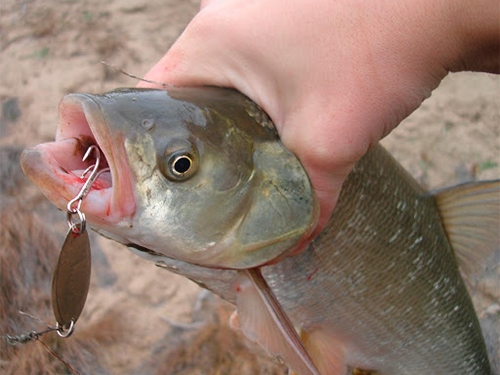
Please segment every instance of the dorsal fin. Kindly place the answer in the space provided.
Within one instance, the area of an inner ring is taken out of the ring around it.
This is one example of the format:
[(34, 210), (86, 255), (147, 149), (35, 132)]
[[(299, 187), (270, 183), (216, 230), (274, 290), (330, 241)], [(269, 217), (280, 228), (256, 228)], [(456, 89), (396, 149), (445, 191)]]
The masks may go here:
[(472, 283), (479, 270), (485, 266), (486, 262), (493, 252), (500, 248), (500, 180), (484, 181), (466, 183), (439, 191), (435, 195), (436, 200), (443, 222), (445, 229), (463, 275), (467, 282)]
[(250, 339), (258, 343), (271, 354), (282, 357), (289, 366), (302, 375), (320, 375), (309, 355), (304, 347), (298, 334), (268, 285), (258, 268), (239, 271), (237, 291), (237, 308), (239, 325), (244, 334)]

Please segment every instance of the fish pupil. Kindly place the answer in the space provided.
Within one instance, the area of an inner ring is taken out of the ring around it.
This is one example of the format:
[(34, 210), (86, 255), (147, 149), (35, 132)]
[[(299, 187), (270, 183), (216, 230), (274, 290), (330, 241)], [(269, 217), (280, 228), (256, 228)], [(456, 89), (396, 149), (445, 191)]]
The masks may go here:
[(175, 173), (181, 175), (187, 172), (190, 168), (192, 163), (190, 158), (186, 156), (181, 156), (176, 159), (173, 164), (173, 168)]

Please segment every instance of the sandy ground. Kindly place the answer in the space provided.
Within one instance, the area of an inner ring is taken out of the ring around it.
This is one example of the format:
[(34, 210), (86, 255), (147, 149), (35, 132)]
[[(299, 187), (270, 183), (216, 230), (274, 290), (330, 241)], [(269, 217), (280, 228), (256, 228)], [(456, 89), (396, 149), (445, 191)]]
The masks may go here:
[[(57, 105), (63, 95), (70, 92), (102, 92), (119, 87), (135, 86), (136, 82), (102, 64), (102, 60), (141, 77), (164, 53), (196, 11), (199, 1), (178, 0), (123, 1), (73, 0), (19, 1), (5, 0), (0, 3), (0, 100), (2, 104), (0, 123), (0, 158), (2, 173), (2, 220), (21, 212), (34, 213), (44, 221), (34, 221), (54, 240), (47, 250), (54, 258), (65, 233), (64, 214), (56, 210), (20, 175), (17, 160), (20, 148), (53, 139), (58, 118)], [(246, 344), (239, 335), (229, 330), (226, 323), (231, 308), (185, 279), (168, 273), (133, 255), (120, 246), (93, 235), (93, 271), (91, 288), (86, 307), (79, 322), (75, 340), (93, 339), (94, 349), (87, 359), (75, 358), (69, 362), (79, 373), (142, 374), (286, 374), (285, 369)], [(424, 186), (433, 189), (473, 179), (500, 178), (500, 77), (481, 74), (456, 74), (447, 78), (433, 96), (383, 143)], [(500, 314), (500, 254), (496, 253), (487, 263), (483, 276), (477, 284), (474, 299), (493, 357), (499, 358)], [(26, 299), (23, 306), (11, 306), (11, 315), (21, 308), (48, 321), (52, 320), (48, 306), (34, 306), (32, 299)], [(8, 369), (8, 363), (28, 346), (8, 348), (1, 344), (0, 369)], [(33, 321), (18, 314), (19, 325), (28, 330)], [(39, 284), (47, 285), (42, 293), (49, 293), (50, 272), (46, 272)], [(34, 366), (30, 373), (62, 372), (58, 370), (45, 371)], [(65, 344), (57, 341), (62, 354)], [(22, 235), (18, 242), (26, 241)]]

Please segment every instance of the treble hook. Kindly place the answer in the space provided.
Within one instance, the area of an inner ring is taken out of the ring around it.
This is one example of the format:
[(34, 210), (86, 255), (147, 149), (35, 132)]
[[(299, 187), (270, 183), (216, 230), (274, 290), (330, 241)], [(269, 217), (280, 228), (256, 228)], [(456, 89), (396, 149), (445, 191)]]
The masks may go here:
[(92, 168), (93, 168), (90, 175), (75, 198), (68, 202), (67, 209), (69, 211), (76, 213), (72, 207), (72, 206), (76, 201), (80, 201), (78, 205), (78, 209), (80, 208), (81, 202), (88, 193), (93, 183), (95, 182), (97, 175), (100, 162), (100, 152), (97, 146), (91, 145), (87, 150), (82, 159), (82, 161), (86, 161), (92, 151), (96, 152), (95, 153), (96, 163), (92, 166), (86, 169), (80, 177), (83, 178), (88, 172)]
[[(81, 233), (85, 228), (85, 222), (86, 222), (84, 213), (80, 211), (82, 202), (90, 190), (92, 185), (103, 172), (109, 171), (109, 167), (99, 171), (100, 159), (100, 153), (99, 148), (95, 145), (91, 145), (87, 150), (82, 159), (85, 162), (93, 150), (96, 160), (95, 164), (87, 168), (80, 177), (83, 179), (90, 170), (90, 175), (83, 185), (78, 194), (71, 200), (67, 203), (67, 218), (68, 226), (76, 233)], [(78, 214), (80, 221), (80, 228), (77, 228), (75, 224), (71, 220), (71, 216), (74, 214)], [(76, 202), (77, 203), (76, 207), (72, 208)]]

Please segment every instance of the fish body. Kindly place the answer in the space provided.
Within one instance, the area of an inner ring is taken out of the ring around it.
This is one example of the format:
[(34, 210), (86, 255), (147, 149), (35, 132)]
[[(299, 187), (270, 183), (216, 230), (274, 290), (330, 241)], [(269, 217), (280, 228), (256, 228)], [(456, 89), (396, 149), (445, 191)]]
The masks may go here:
[[(303, 374), (342, 375), (356, 368), (384, 374), (492, 374), (480, 327), (459, 268), (454, 243), (467, 244), (466, 250), (487, 253), (498, 246), (499, 181), (456, 187), (431, 196), (380, 146), (376, 146), (358, 162), (343, 186), (336, 209), (325, 230), (298, 255), (286, 256), (301, 247), (317, 221), (317, 208), (311, 186), (299, 161), (281, 145), (269, 119), (253, 102), (235, 91), (215, 88), (180, 88), (167, 90), (123, 90), (101, 95), (73, 94), (62, 99), (60, 124), (55, 143), (44, 144), (25, 151), (21, 162), (26, 173), (58, 207), (63, 209), (82, 184), (77, 174), (86, 167), (79, 159), (89, 144), (98, 143), (112, 172), (99, 178), (81, 206), (93, 228), (165, 268), (185, 276), (235, 304), (243, 331), (274, 353), (282, 354), (291, 366)], [(280, 325), (263, 297), (254, 292), (268, 287), (291, 322), (314, 365), (305, 367), (282, 347), (297, 345), (285, 338), (294, 334), (274, 330)], [(244, 270), (259, 268), (267, 286), (258, 287)]]
[[(296, 321), (308, 321), (308, 336), (318, 335), (321, 343), (312, 343), (313, 347), (329, 346), (333, 340), (339, 344), (338, 356), (351, 366), (364, 369), (375, 369), (385, 374), (486, 374), (490, 372), (485, 346), (475, 312), (462, 279), (433, 197), (422, 190), (408, 174), (382, 148), (376, 148), (359, 162), (343, 188), (337, 207), (327, 228), (311, 245), (309, 250), (296, 257), (285, 259), (264, 274), (284, 307)], [(290, 275), (285, 284), (280, 280), (279, 275)], [(304, 316), (302, 305), (310, 307)]]

